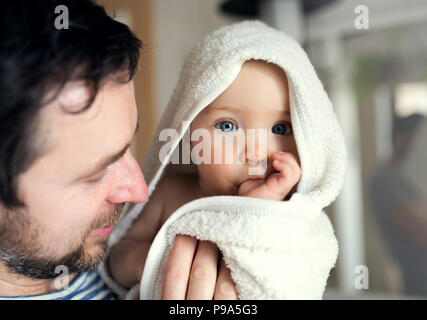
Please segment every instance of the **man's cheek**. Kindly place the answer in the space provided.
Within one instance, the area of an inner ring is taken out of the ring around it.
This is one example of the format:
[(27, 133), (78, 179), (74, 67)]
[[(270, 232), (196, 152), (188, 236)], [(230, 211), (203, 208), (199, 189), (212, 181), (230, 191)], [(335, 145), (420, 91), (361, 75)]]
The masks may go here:
[(57, 258), (61, 257), (69, 251), (71, 247), (74, 247), (73, 237), (70, 230), (72, 227), (62, 224), (58, 222), (56, 225), (52, 225), (43, 227), (37, 227), (36, 233), (33, 232), (32, 234), (37, 236), (30, 240), (36, 244), (38, 254), (47, 257)]
[(82, 202), (80, 206), (72, 205), (65, 208), (65, 206), (61, 212), (63, 217), (57, 217), (55, 224), (55, 236), (66, 238), (69, 242), (82, 241), (81, 237), (87, 232), (90, 226), (96, 218), (96, 217), (100, 215), (100, 208), (98, 208), (88, 202)]

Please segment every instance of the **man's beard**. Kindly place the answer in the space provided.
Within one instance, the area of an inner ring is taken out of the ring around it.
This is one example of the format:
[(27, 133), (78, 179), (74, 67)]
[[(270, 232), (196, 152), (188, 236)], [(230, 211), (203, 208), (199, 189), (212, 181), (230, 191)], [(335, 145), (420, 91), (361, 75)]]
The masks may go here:
[(98, 254), (89, 254), (84, 246), (92, 231), (99, 228), (116, 224), (123, 208), (124, 204), (117, 204), (107, 214), (96, 220), (88, 227), (87, 231), (83, 234), (81, 244), (76, 248), (72, 249), (62, 257), (57, 259), (42, 257), (42, 253), (37, 245), (42, 241), (39, 236), (40, 230), (31, 230), (30, 221), (25, 212), (20, 211), (10, 212), (6, 212), (6, 219), (0, 219), (0, 261), (5, 264), (12, 273), (36, 279), (52, 279), (58, 277), (61, 273), (56, 269), (60, 266), (66, 266), (68, 274), (78, 273), (95, 270), (104, 257), (107, 246), (107, 237), (96, 238), (95, 243), (102, 247)]

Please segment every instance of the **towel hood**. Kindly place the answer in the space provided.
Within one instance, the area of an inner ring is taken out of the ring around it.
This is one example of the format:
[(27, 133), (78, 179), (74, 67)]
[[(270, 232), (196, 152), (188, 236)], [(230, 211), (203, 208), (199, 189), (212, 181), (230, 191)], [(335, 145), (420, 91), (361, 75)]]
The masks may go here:
[[(305, 52), (298, 43), (282, 32), (274, 29), (259, 21), (246, 21), (223, 27), (205, 37), (191, 52), (184, 65), (177, 85), (161, 119), (147, 156), (141, 168), (149, 188), (149, 196), (154, 189), (171, 156), (194, 118), (229, 86), (237, 76), (244, 62), (251, 59), (262, 60), (275, 64), (284, 70), (288, 78), (292, 125), (302, 168), (302, 175), (296, 191), (289, 201), (307, 201), (323, 208), (329, 205), (337, 196), (342, 186), (345, 173), (347, 153), (342, 132), (330, 101), (314, 69)], [(170, 152), (161, 157), (160, 151), (165, 142), (159, 140), (161, 129), (171, 128), (180, 134), (167, 143), (171, 146)], [(185, 120), (186, 125), (182, 125)]]

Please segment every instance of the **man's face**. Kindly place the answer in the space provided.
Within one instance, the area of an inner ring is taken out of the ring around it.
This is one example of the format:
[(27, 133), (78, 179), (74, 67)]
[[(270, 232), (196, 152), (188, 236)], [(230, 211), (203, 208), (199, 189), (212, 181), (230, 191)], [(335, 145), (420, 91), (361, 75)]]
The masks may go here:
[(124, 202), (141, 202), (146, 199), (147, 187), (138, 164), (130, 152), (129, 147), (134, 137), (137, 125), (137, 112), (132, 82), (122, 85), (109, 80), (101, 89), (91, 107), (82, 113), (76, 114), (65, 113), (59, 105), (80, 103), (82, 91), (65, 89), (59, 98), (41, 110), (38, 120), (41, 124), (39, 133), (48, 151), (34, 162), (29, 169), (18, 177), (18, 195), (26, 205), (26, 209), (5, 213), (5, 220), (1, 221), (0, 230), (1, 241), (0, 248), (1, 259), (15, 271), (30, 277), (41, 278), (55, 277), (54, 268), (58, 265), (65, 264), (70, 273), (92, 269), (100, 262), (106, 247), (107, 237), (119, 217)]

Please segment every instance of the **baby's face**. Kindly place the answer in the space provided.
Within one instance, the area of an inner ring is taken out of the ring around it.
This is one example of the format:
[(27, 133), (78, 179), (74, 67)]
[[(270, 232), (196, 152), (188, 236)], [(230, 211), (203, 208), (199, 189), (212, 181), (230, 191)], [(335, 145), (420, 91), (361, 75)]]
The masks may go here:
[[(272, 166), (271, 155), (278, 151), (292, 152), (299, 160), (291, 123), (289, 96), (287, 79), (283, 70), (278, 66), (260, 61), (251, 60), (244, 63), (243, 67), (234, 82), (195, 118), (190, 127), (192, 136), (196, 129), (203, 129), (209, 131), (211, 139), (208, 143), (211, 159), (209, 164), (204, 163), (198, 164), (201, 185), (205, 194), (214, 195), (236, 195), (238, 187), (243, 181), (251, 178), (264, 179), (275, 171)], [(227, 147), (225, 139), (232, 136), (235, 140), (233, 148)], [(223, 143), (214, 143), (214, 130), (218, 135)], [(225, 154), (230, 154), (230, 148), (233, 159), (232, 163), (226, 161)], [(192, 148), (207, 141), (200, 140), (191, 144)], [(237, 144), (237, 140), (245, 142)], [(255, 132), (254, 136), (249, 131)], [(215, 155), (221, 155), (214, 159)], [(257, 170), (263, 167), (265, 170)], [(253, 174), (259, 172), (257, 176)]]

